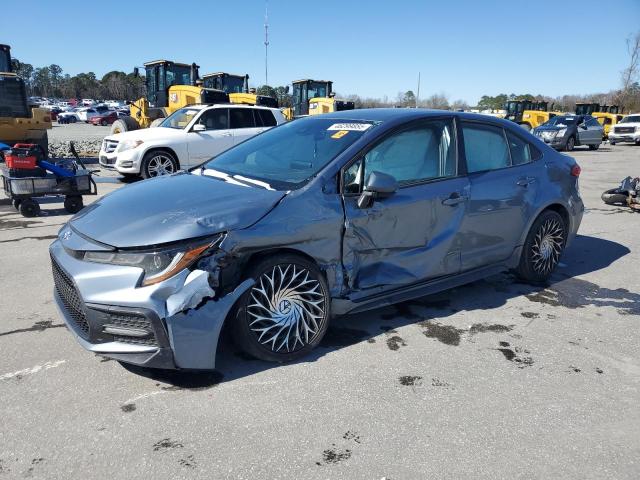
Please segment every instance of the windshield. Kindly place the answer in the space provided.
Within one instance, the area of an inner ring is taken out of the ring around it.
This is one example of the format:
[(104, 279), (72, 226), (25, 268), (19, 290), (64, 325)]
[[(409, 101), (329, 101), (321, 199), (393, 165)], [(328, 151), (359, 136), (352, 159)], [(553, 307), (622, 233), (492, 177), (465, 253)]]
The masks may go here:
[(159, 126), (162, 127), (177, 129), (184, 129), (199, 112), (199, 109), (187, 108), (183, 108), (176, 111), (164, 120)]
[(621, 123), (640, 123), (640, 115), (633, 115), (624, 118), (619, 122)]
[(571, 125), (575, 124), (579, 117), (565, 116), (555, 116), (543, 124), (542, 126), (564, 126)]
[(250, 183), (263, 182), (269, 188), (280, 190), (289, 190), (301, 187), (339, 154), (363, 135), (374, 124), (370, 122), (330, 119), (310, 118), (290, 122), (254, 137), (221, 154), (202, 166), (204, 175), (217, 176), (221, 173), (239, 180), (254, 180)]

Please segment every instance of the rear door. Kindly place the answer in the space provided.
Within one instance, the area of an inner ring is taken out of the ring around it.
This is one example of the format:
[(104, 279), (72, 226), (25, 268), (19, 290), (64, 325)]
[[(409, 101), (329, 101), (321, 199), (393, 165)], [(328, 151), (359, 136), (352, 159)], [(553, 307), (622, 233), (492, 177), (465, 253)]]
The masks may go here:
[[(348, 274), (350, 288), (360, 292), (388, 290), (449, 274), (457, 273), (460, 268), (459, 229), (466, 210), (469, 186), (467, 178), (458, 174), (456, 137), (453, 118), (446, 117), (411, 124), (386, 136), (344, 169), (342, 175), (342, 188), (346, 218), (343, 242), (343, 264)], [(368, 176), (375, 171), (392, 175), (399, 183), (399, 190), (387, 198), (376, 199), (369, 208), (358, 208), (358, 199)]]
[(542, 155), (522, 137), (507, 129), (482, 122), (462, 122), (462, 129), (466, 166), (470, 183), (470, 199), (461, 230), (461, 258), (462, 270), (468, 270), (501, 262), (510, 258), (519, 243), (525, 228), (535, 210), (537, 193), (544, 170), (543, 162), (537, 160)]
[(181, 165), (185, 167), (197, 165), (215, 156), (233, 146), (233, 135), (232, 131), (229, 127), (229, 108), (215, 108), (204, 111), (194, 125), (198, 124), (206, 126), (204, 131), (193, 131), (193, 125), (187, 135), (187, 147), (189, 156), (188, 165)]
[(247, 139), (252, 137), (259, 133), (263, 130), (262, 127), (257, 127), (253, 112), (254, 109), (245, 107), (230, 108), (230, 127), (233, 132), (234, 144), (240, 143)]

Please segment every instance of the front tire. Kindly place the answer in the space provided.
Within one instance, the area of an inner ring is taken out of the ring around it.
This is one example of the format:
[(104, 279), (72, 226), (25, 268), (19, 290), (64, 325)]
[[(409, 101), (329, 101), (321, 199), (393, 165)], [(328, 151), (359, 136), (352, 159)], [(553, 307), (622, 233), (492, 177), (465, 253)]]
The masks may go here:
[(573, 151), (575, 146), (575, 138), (572, 136), (568, 138), (565, 146), (565, 150), (568, 151)]
[(330, 301), (326, 279), (315, 264), (299, 256), (290, 254), (281, 254), (261, 260), (249, 271), (248, 277), (255, 279), (256, 284), (241, 297), (233, 320), (232, 333), (237, 344), (247, 353), (258, 359), (266, 361), (287, 362), (295, 360), (306, 355), (317, 346), (324, 336), (328, 327), (330, 315)]
[(175, 173), (178, 169), (178, 165), (177, 161), (171, 153), (163, 150), (157, 150), (146, 153), (142, 162), (141, 172), (142, 176), (146, 179)]
[(554, 211), (546, 210), (534, 222), (528, 234), (524, 244), (519, 265), (516, 272), (520, 278), (528, 282), (536, 284), (544, 282), (550, 277), (557, 265), (566, 243), (567, 233), (567, 228), (561, 215)]

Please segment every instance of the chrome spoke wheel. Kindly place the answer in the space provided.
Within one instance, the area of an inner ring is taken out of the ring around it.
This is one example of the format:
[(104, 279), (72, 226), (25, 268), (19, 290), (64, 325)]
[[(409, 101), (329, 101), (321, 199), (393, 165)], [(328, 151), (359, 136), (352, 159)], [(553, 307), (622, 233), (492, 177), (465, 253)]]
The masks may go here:
[(313, 276), (308, 269), (296, 264), (279, 264), (274, 266), (260, 276), (251, 290), (246, 310), (249, 329), (255, 336), (259, 344), (275, 353), (289, 353), (297, 351), (310, 344), (319, 332), (323, 331), (324, 324), (327, 320), (325, 298), (322, 286)]
[(154, 156), (149, 160), (147, 169), (150, 177), (154, 177), (162, 175), (166, 175), (171, 174), (175, 172), (175, 167), (172, 159), (167, 156), (160, 154)]
[(532, 266), (535, 272), (541, 275), (547, 275), (554, 269), (558, 262), (564, 245), (564, 227), (557, 219), (548, 219), (540, 226), (533, 239), (531, 256)]

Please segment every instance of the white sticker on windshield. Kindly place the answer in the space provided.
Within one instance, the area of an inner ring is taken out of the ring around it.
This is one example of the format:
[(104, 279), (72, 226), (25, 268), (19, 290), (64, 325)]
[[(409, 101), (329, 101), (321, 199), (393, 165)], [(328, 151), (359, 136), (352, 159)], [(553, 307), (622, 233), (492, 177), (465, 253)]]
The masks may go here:
[(328, 131), (365, 131), (372, 126), (371, 124), (365, 123), (336, 123), (327, 128)]

